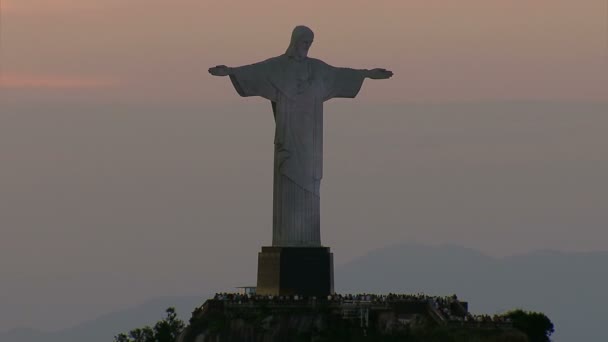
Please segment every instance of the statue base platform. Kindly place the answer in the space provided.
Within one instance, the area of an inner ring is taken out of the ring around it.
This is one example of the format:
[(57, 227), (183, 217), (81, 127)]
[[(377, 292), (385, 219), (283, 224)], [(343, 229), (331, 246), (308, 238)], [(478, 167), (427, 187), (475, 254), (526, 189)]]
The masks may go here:
[(260, 295), (299, 295), (323, 297), (334, 293), (333, 272), (333, 255), (328, 247), (263, 247), (258, 257), (258, 273), (256, 293)]

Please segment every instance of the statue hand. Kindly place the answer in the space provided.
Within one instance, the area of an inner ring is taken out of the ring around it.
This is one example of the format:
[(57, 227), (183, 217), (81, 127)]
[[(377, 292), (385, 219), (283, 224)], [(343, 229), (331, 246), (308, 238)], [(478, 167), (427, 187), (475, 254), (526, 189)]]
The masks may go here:
[(393, 76), (393, 72), (385, 69), (379, 68), (374, 68), (376, 69), (369, 70), (366, 76), (372, 79), (387, 79)]
[(219, 65), (215, 67), (213, 67), (208, 69), (208, 71), (211, 75), (218, 76), (228, 76), (230, 73), (230, 68), (224, 65)]

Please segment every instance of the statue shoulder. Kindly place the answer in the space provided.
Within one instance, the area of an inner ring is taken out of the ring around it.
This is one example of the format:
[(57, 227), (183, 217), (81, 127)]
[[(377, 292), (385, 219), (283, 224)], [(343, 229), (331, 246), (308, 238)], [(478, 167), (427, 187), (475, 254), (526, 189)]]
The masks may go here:
[(287, 61), (287, 57), (284, 55), (280, 55), (278, 56), (272, 57), (262, 61), (262, 63), (269, 64), (282, 64), (286, 62)]
[(329, 73), (334, 67), (323, 61), (319, 59), (314, 58), (310, 58), (310, 61), (312, 65), (313, 69), (320, 73), (325, 74)]
[(312, 58), (309, 57), (309, 59), (314, 66), (319, 67), (325, 68), (326, 67), (330, 67), (329, 64), (328, 64), (321, 60), (320, 59)]

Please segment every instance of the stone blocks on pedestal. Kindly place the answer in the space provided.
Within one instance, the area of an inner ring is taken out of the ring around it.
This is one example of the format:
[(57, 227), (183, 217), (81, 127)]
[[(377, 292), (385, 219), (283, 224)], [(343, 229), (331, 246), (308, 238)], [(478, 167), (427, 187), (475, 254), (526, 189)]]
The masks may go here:
[(258, 257), (258, 275), (256, 293), (260, 295), (300, 295), (321, 297), (333, 294), (334, 290), (333, 277), (333, 255), (328, 247), (263, 247)]

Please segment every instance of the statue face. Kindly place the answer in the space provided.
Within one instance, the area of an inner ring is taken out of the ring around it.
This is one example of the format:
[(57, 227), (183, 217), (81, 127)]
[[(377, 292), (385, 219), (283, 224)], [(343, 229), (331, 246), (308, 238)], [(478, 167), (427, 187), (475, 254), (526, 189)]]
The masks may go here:
[(312, 44), (313, 40), (312, 38), (307, 37), (300, 40), (296, 43), (295, 50), (296, 53), (299, 58), (303, 58), (307, 57), (309, 49)]

